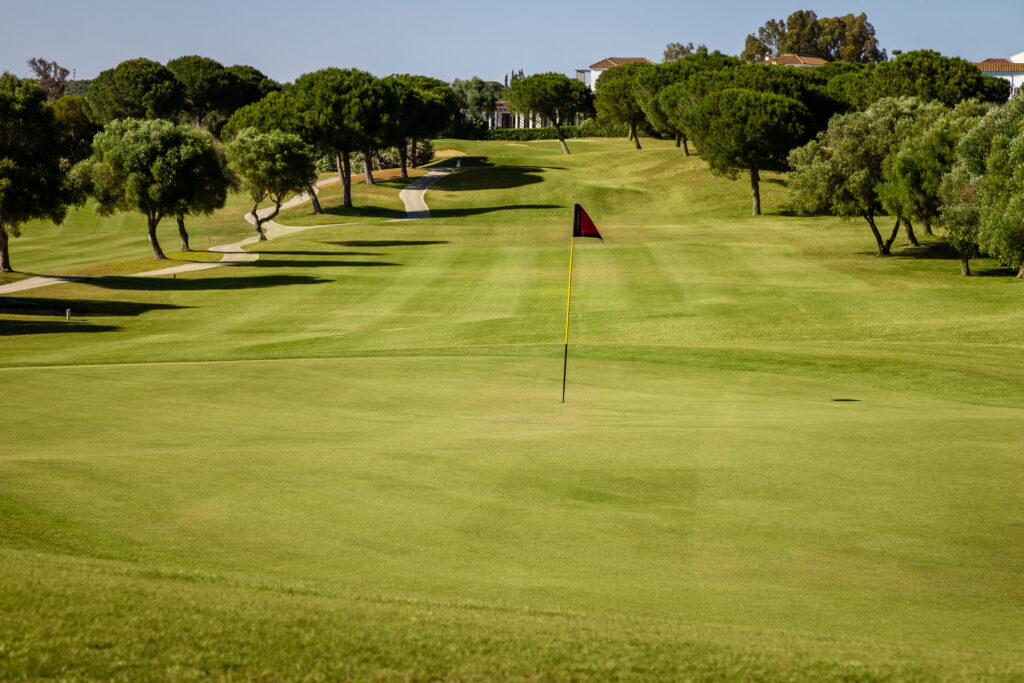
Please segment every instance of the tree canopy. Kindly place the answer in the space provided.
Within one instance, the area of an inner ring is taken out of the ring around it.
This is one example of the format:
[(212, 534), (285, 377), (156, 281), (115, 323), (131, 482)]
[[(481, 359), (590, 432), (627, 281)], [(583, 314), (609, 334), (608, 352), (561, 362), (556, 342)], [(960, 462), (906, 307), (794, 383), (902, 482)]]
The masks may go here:
[(184, 106), (184, 92), (182, 86), (169, 69), (155, 61), (141, 58), (123, 62), (114, 68), (103, 71), (93, 80), (86, 97), (89, 103), (93, 120), (101, 124), (124, 118), (161, 118), (172, 119)]
[(146, 215), (148, 234), (155, 258), (165, 258), (156, 234), (156, 227), (165, 215), (177, 216), (195, 212), (205, 212), (223, 205), (226, 186), (216, 178), (210, 177), (223, 167), (209, 133), (158, 119), (122, 119), (110, 122), (94, 140), (92, 157), (81, 164), (80, 172), (87, 177), (100, 214), (108, 214), (121, 211), (139, 211)]
[(706, 45), (702, 44), (695, 47), (692, 42), (684, 44), (677, 42), (669, 42), (666, 46), (663, 52), (663, 62), (670, 62), (692, 54), (708, 54), (708, 49)]
[(68, 204), (75, 200), (64, 169), (66, 160), (70, 153), (70, 142), (64, 128), (47, 102), (47, 95), (35, 81), (19, 79), (8, 71), (0, 75), (0, 272), (12, 272), (9, 254), (9, 236), (19, 236), (21, 225), (31, 219), (46, 218), (59, 223), (63, 220)]
[(748, 34), (741, 58), (749, 62), (764, 61), (766, 55), (795, 54), (814, 56), (831, 61), (870, 63), (881, 62), (887, 59), (886, 51), (879, 49), (874, 28), (868, 21), (864, 13), (857, 15), (849, 14), (839, 17), (818, 17), (815, 12), (808, 10), (794, 11), (786, 20), (769, 20), (753, 34)]
[(55, 100), (64, 95), (70, 71), (54, 61), (50, 61), (40, 58), (31, 58), (26, 62), (50, 100)]
[[(227, 146), (227, 153), (231, 167), (239, 175), (242, 187), (248, 192), (254, 204), (252, 211), (256, 230), (261, 240), (266, 240), (262, 225), (277, 215), (283, 202), (292, 195), (307, 188), (316, 178), (313, 150), (296, 135), (280, 131), (260, 132), (251, 127), (239, 131)], [(276, 204), (271, 214), (260, 216), (258, 210), (259, 204), (268, 199)]]
[(507, 96), (510, 109), (523, 114), (537, 113), (548, 119), (554, 127), (564, 154), (570, 153), (562, 132), (561, 127), (570, 121), (576, 114), (593, 112), (593, 96), (590, 89), (580, 81), (569, 78), (563, 74), (550, 72), (528, 76), (514, 81), (509, 85)]
[(654, 66), (644, 62), (633, 62), (613, 67), (603, 72), (597, 82), (594, 100), (598, 114), (616, 123), (626, 123), (629, 127), (630, 135), (637, 149), (641, 148), (637, 132), (637, 127), (645, 122), (645, 115), (636, 94), (635, 85), (636, 80), (642, 72), (653, 70)]
[(788, 151), (804, 140), (811, 121), (810, 113), (802, 103), (785, 96), (737, 88), (731, 88), (712, 93), (698, 100), (681, 115), (684, 125), (695, 141), (703, 159), (707, 162), (712, 173), (732, 178), (745, 169), (749, 174), (753, 198), (753, 215), (760, 215), (759, 172), (763, 170), (785, 170)]

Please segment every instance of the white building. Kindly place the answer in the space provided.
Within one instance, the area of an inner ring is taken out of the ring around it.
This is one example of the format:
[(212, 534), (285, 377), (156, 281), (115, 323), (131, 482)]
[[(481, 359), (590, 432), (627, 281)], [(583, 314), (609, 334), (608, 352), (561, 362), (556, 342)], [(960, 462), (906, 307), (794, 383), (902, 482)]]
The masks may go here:
[(642, 62), (650, 64), (655, 64), (650, 60), (643, 57), (632, 57), (628, 58), (616, 57), (608, 58), (591, 65), (588, 69), (576, 69), (576, 79), (585, 82), (590, 87), (592, 91), (596, 89), (596, 83), (602, 73), (612, 67), (635, 62)]
[(1003, 78), (1011, 83), (1011, 97), (1017, 94), (1018, 90), (1024, 85), (1024, 51), (1007, 58), (990, 58), (975, 64), (983, 74)]

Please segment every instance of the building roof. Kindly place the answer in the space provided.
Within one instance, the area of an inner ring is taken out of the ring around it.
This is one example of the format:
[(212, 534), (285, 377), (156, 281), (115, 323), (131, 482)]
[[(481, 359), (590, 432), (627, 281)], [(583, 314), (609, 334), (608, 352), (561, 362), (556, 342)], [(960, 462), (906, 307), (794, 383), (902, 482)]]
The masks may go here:
[(982, 73), (991, 73), (995, 72), (1002, 73), (1024, 73), (1024, 63), (1017, 63), (1004, 58), (989, 58), (975, 64)]
[(594, 69), (605, 69), (629, 63), (640, 62), (651, 64), (655, 63), (644, 57), (613, 57), (611, 58), (607, 58), (591, 65), (589, 68)]
[(820, 66), (827, 63), (827, 60), (817, 57), (807, 55), (789, 54), (783, 54), (766, 61), (766, 63), (784, 65), (807, 66)]

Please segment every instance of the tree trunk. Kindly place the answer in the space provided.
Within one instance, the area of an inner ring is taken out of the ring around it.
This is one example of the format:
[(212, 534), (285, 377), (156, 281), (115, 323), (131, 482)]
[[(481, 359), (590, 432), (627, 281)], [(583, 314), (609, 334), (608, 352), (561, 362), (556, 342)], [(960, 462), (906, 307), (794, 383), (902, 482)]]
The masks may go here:
[(682, 134), (677, 132), (675, 136), (675, 147), (679, 148), (681, 147), (682, 139)]
[(971, 274), (969, 266), (969, 261), (968, 257), (961, 255), (960, 259), (961, 265), (961, 274), (964, 276), (970, 276)]
[(914, 232), (912, 224), (910, 220), (904, 220), (905, 228), (908, 240), (911, 245), (915, 247), (919, 247), (921, 245), (918, 241)]
[(343, 187), (343, 208), (348, 209), (352, 209), (351, 190), (351, 166), (348, 152), (338, 154), (336, 159), (341, 180)]
[(682, 145), (683, 153), (686, 157), (690, 156), (690, 152), (688, 146), (688, 137), (684, 134), (681, 135), (682, 141)]
[(181, 251), (186, 252), (190, 252), (189, 241), (189, 236), (184, 223), (184, 219), (182, 215), (178, 215), (176, 218), (178, 228), (182, 243), (182, 247)]
[(156, 228), (162, 216), (160, 215), (147, 215), (148, 233), (148, 237), (154, 253), (155, 258), (162, 260), (166, 258), (158, 241), (156, 234)]
[(254, 204), (252, 214), (255, 220), (255, 229), (259, 237), (259, 241), (266, 241), (267, 238), (263, 229), (263, 224), (270, 221), (278, 215), (281, 205), (280, 203), (275, 203), (274, 211), (269, 215), (261, 218), (258, 212), (258, 204)]
[(570, 151), (566, 143), (562, 133), (560, 125), (556, 124), (555, 125), (556, 134), (564, 154), (569, 155)]
[(753, 196), (753, 215), (757, 216), (761, 215), (761, 211), (759, 187), (760, 178), (758, 169), (755, 167), (750, 167), (750, 179)]
[(635, 123), (630, 122), (630, 133), (636, 149), (641, 150), (641, 145), (638, 138)]
[(889, 255), (888, 249), (885, 245), (875, 223), (873, 215), (874, 214), (866, 213), (863, 216), (868, 223), (873, 235), (876, 240), (877, 248), (877, 255), (882, 256)]
[(314, 214), (318, 215), (324, 213), (318, 199), (315, 189), (314, 185), (311, 184), (307, 186), (306, 190), (310, 197), (312, 203)]
[(14, 272), (10, 264), (9, 251), (9, 238), (6, 227), (0, 224), (0, 272)]
[(400, 144), (399, 149), (401, 172), (401, 177), (404, 179), (408, 179), (408, 150), (406, 146), (406, 141), (404, 138)]
[(1016, 279), (1020, 279), (1024, 280), (1024, 265), (1022, 265), (1019, 269), (1017, 275), (1016, 274)]
[(897, 217), (896, 223), (890, 236), (884, 243), (884, 251), (879, 255), (883, 255), (887, 256), (891, 254), (891, 247), (897, 236), (901, 223), (901, 219)]
[(364, 170), (365, 182), (368, 185), (373, 185), (375, 184), (372, 172), (373, 161), (373, 156), (368, 149), (363, 151)]
[(926, 235), (931, 236), (934, 234), (932, 230), (931, 224), (930, 220), (926, 218), (923, 222), (924, 224), (924, 231)]
[(411, 167), (414, 169), (418, 167), (417, 162), (417, 141), (414, 136), (411, 140)]

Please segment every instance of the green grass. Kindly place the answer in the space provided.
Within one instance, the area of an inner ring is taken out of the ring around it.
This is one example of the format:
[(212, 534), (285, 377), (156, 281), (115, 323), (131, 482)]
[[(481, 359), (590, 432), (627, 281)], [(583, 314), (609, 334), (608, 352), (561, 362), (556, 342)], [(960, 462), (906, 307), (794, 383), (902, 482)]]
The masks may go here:
[[(870, 256), (871, 234), (861, 224), (783, 214), (784, 186), (764, 183), (765, 217), (750, 217), (747, 184), (710, 177), (700, 161), (654, 140), (638, 153), (622, 141), (571, 141), (568, 158), (552, 143), (442, 143), (434, 147), (463, 150), (462, 171), (429, 191), (430, 220), (326, 227), (261, 244), (259, 262), (168, 279), (136, 279), (108, 273), (1, 301), (0, 378), (7, 397), (0, 467), (0, 677), (121, 678), (583, 679), (592, 678), (831, 680), (1024, 678), (1024, 324), (1019, 285), (988, 261), (975, 264), (980, 277), (964, 279), (938, 238), (886, 260)], [(560, 404), (568, 220), (573, 200), (586, 206), (607, 240), (577, 242), (567, 404)]]

